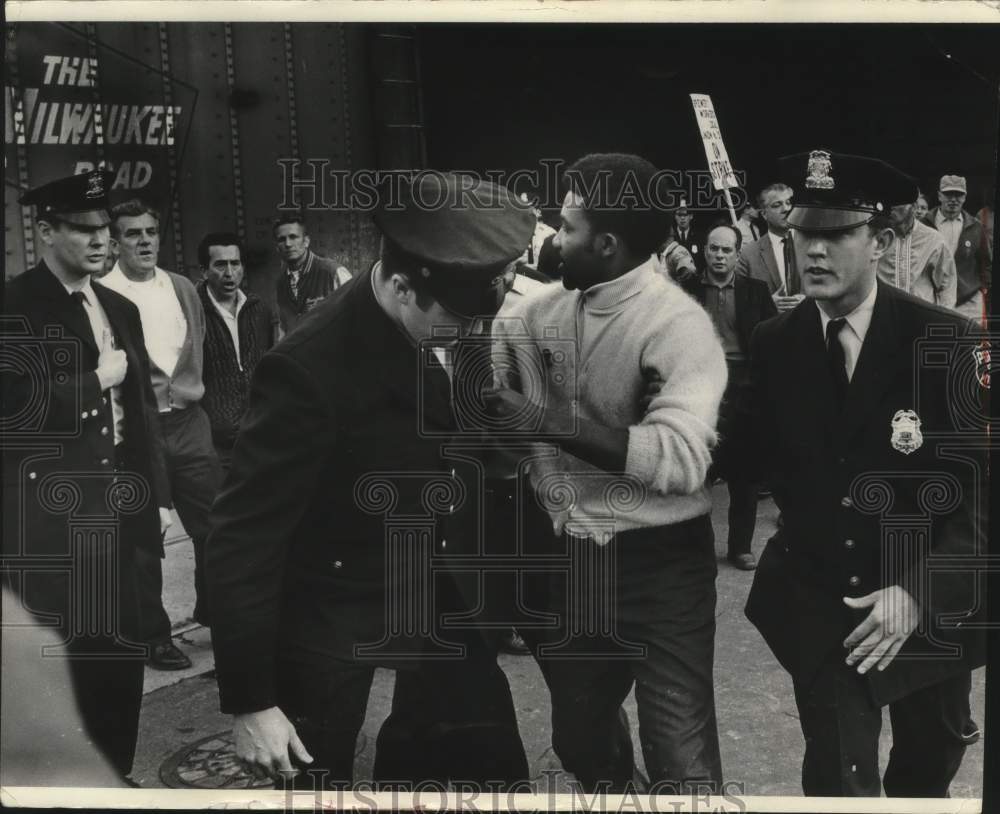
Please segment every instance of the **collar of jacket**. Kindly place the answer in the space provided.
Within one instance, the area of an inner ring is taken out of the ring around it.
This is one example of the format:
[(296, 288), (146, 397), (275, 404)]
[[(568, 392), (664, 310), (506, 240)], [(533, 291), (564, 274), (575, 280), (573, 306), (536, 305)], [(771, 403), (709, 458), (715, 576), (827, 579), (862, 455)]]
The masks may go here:
[[(214, 314), (219, 317), (207, 289), (207, 281), (203, 278), (195, 286), (201, 300), (206, 309), (206, 315)], [(260, 302), (260, 298), (251, 291), (243, 290), (246, 298), (243, 308), (240, 313), (253, 304)]]
[(70, 296), (61, 282), (47, 265), (43, 258), (36, 266), (26, 272), (30, 286), (37, 295), (47, 299), (62, 301), (69, 301)]

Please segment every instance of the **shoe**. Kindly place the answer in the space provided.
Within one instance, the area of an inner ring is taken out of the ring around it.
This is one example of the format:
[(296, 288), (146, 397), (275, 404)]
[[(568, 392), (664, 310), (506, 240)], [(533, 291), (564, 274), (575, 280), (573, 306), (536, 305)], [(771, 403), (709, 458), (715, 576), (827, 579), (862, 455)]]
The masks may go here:
[(150, 652), (146, 660), (147, 665), (154, 669), (170, 671), (189, 669), (192, 665), (191, 660), (178, 648), (170, 641), (150, 645)]
[(756, 570), (757, 562), (755, 556), (751, 553), (743, 553), (745, 554), (728, 555), (726, 559), (739, 570), (748, 571)]
[(502, 652), (514, 655), (530, 655), (530, 649), (519, 633), (513, 627), (501, 635), (498, 649)]
[(981, 732), (977, 723), (970, 718), (964, 725), (961, 735), (964, 745), (969, 746), (978, 742), (981, 736)]

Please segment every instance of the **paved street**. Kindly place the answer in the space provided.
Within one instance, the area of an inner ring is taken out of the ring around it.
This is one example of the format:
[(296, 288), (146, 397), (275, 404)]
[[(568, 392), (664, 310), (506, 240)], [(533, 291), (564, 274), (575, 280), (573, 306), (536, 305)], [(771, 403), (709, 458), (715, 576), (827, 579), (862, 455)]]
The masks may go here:
[[(718, 585), (718, 630), (716, 650), (716, 696), (725, 780), (745, 784), (745, 795), (800, 795), (799, 770), (803, 745), (789, 679), (770, 654), (754, 628), (744, 618), (742, 609), (753, 574), (737, 571), (724, 561), (726, 492), (724, 485), (716, 488), (714, 518), (720, 559)], [(175, 641), (194, 661), (193, 669), (176, 674), (146, 670), (146, 691), (134, 778), (145, 787), (192, 785), (217, 788), (232, 768), (226, 756), (226, 745), (213, 737), (228, 733), (229, 718), (219, 713), (209, 632), (189, 620), (194, 601), (192, 548), (179, 526), (169, 532), (164, 577), (166, 607), (175, 626)], [(513, 689), (521, 731), (534, 775), (560, 766), (549, 749), (549, 708), (545, 686), (532, 658), (503, 655), (499, 658)], [(356, 778), (370, 778), (375, 739), (380, 723), (388, 713), (392, 684), (392, 673), (378, 671), (357, 755)], [(970, 748), (952, 790), (952, 797), (978, 797), (982, 793), (983, 741)], [(771, 500), (760, 501), (755, 553), (773, 532), (776, 510)], [(974, 674), (973, 710), (976, 721), (984, 722), (984, 675), (981, 669)], [(629, 708), (637, 754), (639, 750), (634, 700), (630, 698)], [(888, 753), (888, 721), (886, 717), (882, 747), (883, 767)], [(193, 752), (190, 747), (201, 742), (201, 747)]]

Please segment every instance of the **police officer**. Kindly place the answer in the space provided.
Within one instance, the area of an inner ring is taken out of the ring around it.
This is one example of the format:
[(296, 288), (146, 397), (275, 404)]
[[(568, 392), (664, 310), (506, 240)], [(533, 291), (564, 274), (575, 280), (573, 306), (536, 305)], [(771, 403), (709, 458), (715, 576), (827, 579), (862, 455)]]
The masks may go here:
[[(5, 285), (3, 339), (9, 353), (2, 374), (4, 433), (4, 550), (6, 574), (29, 610), (39, 613), (61, 633), (78, 704), (91, 738), (123, 777), (130, 772), (137, 738), (145, 649), (138, 644), (134, 554), (142, 547), (158, 555), (162, 534), (169, 523), (169, 496), (155, 406), (138, 312), (130, 302), (90, 278), (103, 269), (109, 243), (108, 191), (113, 175), (100, 170), (55, 181), (26, 192), (19, 201), (35, 207), (35, 222), (42, 260)], [(50, 568), (37, 572), (39, 558), (47, 558)]]
[(483, 182), (470, 187), (454, 175), (430, 173), (402, 187), (403, 200), (385, 200), (375, 219), (383, 235), (380, 261), (318, 307), (290, 336), (260, 361), (228, 477), (215, 504), (206, 558), (221, 711), (233, 714), (236, 754), (255, 770), (276, 774), (307, 765), (311, 774), (295, 782), (329, 787), (351, 782), (355, 747), (376, 665), (398, 669), (392, 713), (379, 734), (374, 772), (377, 781), (457, 780), (511, 782), (527, 777), (527, 763), (517, 731), (509, 687), (492, 650), (473, 634), (454, 644), (440, 629), (442, 614), (457, 607), (457, 592), (446, 574), (431, 571), (431, 557), (452, 550), (441, 521), (469, 497), (475, 482), (458, 478), (443, 448), (456, 427), (451, 405), (454, 341), (469, 330), (475, 316), (496, 314), (509, 284), (509, 268), (532, 235), (536, 219), (504, 189)]
[[(888, 218), (891, 207), (914, 200), (918, 191), (911, 178), (877, 159), (818, 150), (781, 159), (782, 173), (799, 191), (789, 218), (805, 300), (792, 310), (759, 326), (751, 342), (750, 385), (731, 438), (718, 452), (722, 471), (754, 469), (768, 477), (785, 518), (782, 530), (769, 541), (757, 569), (745, 612), (792, 678), (805, 745), (802, 780), (807, 795), (880, 796), (922, 797), (945, 796), (965, 752), (960, 730), (967, 716), (971, 669), (984, 663), (984, 640), (964, 622), (976, 606), (977, 589), (970, 570), (983, 549), (984, 443), (951, 406), (962, 381), (977, 389), (972, 353), (958, 352), (971, 326), (965, 319), (876, 280), (876, 263), (894, 241)], [(884, 777), (879, 777), (878, 748), (883, 706), (888, 705), (894, 741)], [(969, 570), (930, 571), (940, 558), (968, 558)], [(919, 352), (933, 332), (945, 338), (934, 359)]]

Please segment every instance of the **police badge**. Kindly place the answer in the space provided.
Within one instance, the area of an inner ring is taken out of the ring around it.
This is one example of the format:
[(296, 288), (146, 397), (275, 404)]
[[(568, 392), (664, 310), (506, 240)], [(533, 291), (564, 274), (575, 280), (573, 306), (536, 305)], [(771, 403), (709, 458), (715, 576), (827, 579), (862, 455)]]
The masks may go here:
[(892, 429), (891, 444), (894, 449), (908, 455), (920, 448), (923, 442), (923, 438), (920, 429), (921, 422), (914, 410), (898, 410), (891, 420)]
[(104, 190), (103, 179), (100, 173), (94, 173), (87, 179), (88, 187), (84, 195), (89, 199), (92, 198), (98, 198), (104, 195)]
[(835, 184), (834, 179), (829, 175), (832, 169), (831, 154), (826, 151), (819, 150), (810, 152), (807, 167), (808, 176), (805, 182), (806, 189), (834, 189)]
[(973, 355), (976, 365), (976, 377), (982, 388), (990, 389), (991, 350), (988, 343), (973, 349)]

